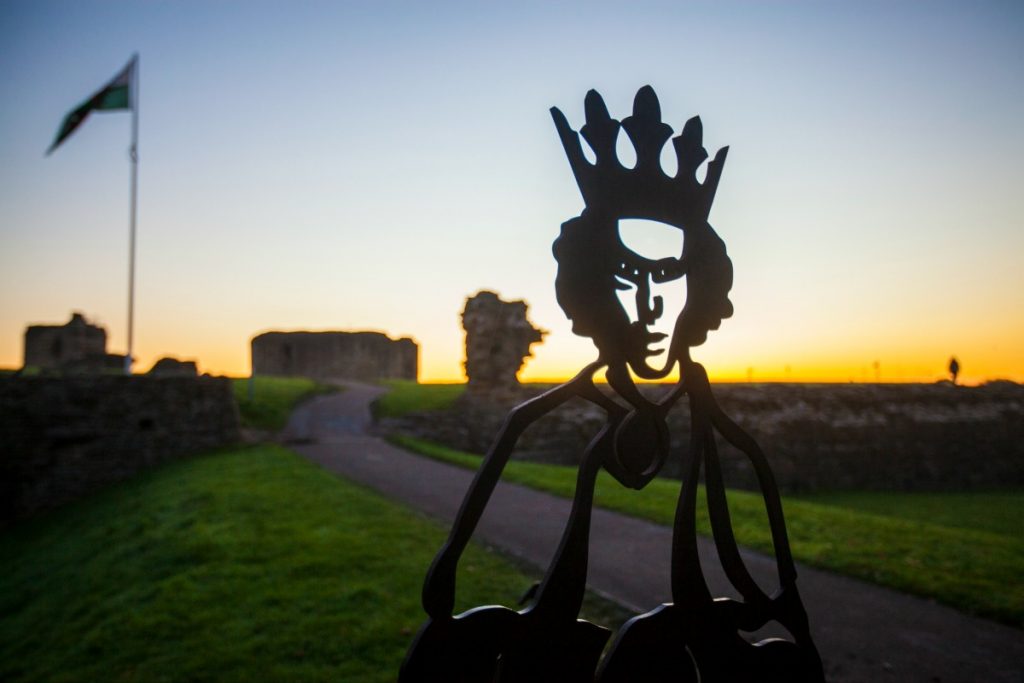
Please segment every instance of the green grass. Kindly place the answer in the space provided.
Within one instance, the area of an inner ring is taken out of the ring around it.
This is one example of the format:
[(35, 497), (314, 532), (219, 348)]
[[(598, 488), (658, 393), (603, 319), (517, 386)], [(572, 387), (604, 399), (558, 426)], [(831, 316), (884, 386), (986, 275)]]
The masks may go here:
[(235, 399), (239, 407), (240, 416), (243, 427), (275, 431), (283, 428), (293, 408), (301, 401), (311, 396), (335, 391), (338, 389), (304, 378), (291, 378), (256, 376), (253, 394), (253, 400), (249, 400), (249, 378), (236, 378), (232, 380)]
[(9, 368), (0, 370), (0, 374), (13, 374), (17, 373), (23, 376), (37, 376), (43, 374), (43, 370), (37, 366), (24, 366), (21, 368)]
[(441, 384), (420, 384), (416, 382), (403, 380), (388, 380), (382, 383), (390, 388), (389, 392), (377, 400), (373, 406), (374, 415), (379, 418), (398, 417), (413, 411), (429, 411), (447, 408), (465, 391), (465, 383)]
[(1009, 537), (1021, 537), (1024, 520), (1024, 492), (1016, 491), (984, 492), (946, 492), (936, 493), (926, 492), (898, 493), (873, 491), (869, 492), (842, 492), (799, 495), (800, 500), (890, 517), (929, 523), (945, 527), (986, 532)]
[[(0, 681), (393, 681), (405, 650), (424, 617), (418, 601), (423, 575), (445, 532), (442, 528), (352, 484), (348, 484), (277, 446), (235, 449), (171, 464), (62, 509), (0, 532)], [(511, 605), (533, 581), (500, 557), (475, 546), (468, 550), (459, 572), (460, 607), (497, 602)]]
[[(1024, 493), (975, 494), (903, 494), (890, 493), (841, 496), (812, 500), (786, 497), (784, 506), (793, 555), (801, 562), (937, 600), (957, 608), (1019, 627), (1024, 625), (1024, 542), (1019, 531), (1019, 520), (1024, 519)], [(625, 489), (603, 471), (597, 480), (595, 505), (670, 526), (679, 492), (679, 482), (655, 479), (641, 492)], [(766, 517), (759, 494), (731, 489), (728, 495), (733, 524), (739, 543), (766, 552), (772, 552)], [(576, 468), (511, 460), (503, 475), (505, 479), (566, 497), (574, 495)], [(481, 458), (407, 436), (396, 436), (391, 439), (404, 448), (440, 460), (475, 470)], [(979, 511), (996, 499), (1003, 505), (999, 522), (964, 522), (981, 518)], [(702, 491), (698, 505), (698, 529), (705, 534), (711, 534)], [(939, 515), (930, 518), (922, 499), (947, 508)], [(882, 510), (884, 496), (900, 501)]]

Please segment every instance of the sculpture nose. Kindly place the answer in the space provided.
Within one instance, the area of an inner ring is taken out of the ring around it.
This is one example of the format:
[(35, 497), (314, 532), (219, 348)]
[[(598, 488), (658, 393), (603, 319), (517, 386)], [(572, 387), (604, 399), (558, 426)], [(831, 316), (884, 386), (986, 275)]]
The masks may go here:
[(650, 284), (651, 284), (650, 275), (646, 274), (637, 287), (636, 300), (637, 314), (639, 322), (644, 325), (651, 325), (663, 314), (663, 298), (660, 296), (651, 297)]

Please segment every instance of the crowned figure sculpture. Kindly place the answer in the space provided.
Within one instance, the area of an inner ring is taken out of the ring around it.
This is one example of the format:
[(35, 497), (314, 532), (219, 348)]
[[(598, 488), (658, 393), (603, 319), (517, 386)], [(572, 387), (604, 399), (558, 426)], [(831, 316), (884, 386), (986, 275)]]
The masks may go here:
[[(705, 370), (689, 353), (734, 312), (728, 296), (733, 280), (731, 260), (708, 218), (728, 150), (722, 147), (708, 164), (702, 183), (697, 170), (708, 158), (699, 117), (688, 120), (677, 137), (663, 120), (655, 90), (646, 85), (637, 92), (631, 117), (612, 119), (599, 93), (590, 90), (585, 99), (586, 123), (576, 132), (556, 107), (550, 112), (585, 203), (582, 214), (563, 223), (552, 250), (558, 265), (555, 294), (575, 333), (593, 340), (597, 357), (570, 380), (513, 409), (489, 449), (463, 501), (447, 539), (428, 570), (421, 599), (428, 618), (409, 649), (400, 674), (400, 681), (603, 682), (654, 682), (823, 681), (823, 672), (799, 594), (778, 491), (769, 464), (757, 443), (722, 411), (715, 399)], [(522, 432), (535, 421), (574, 397), (592, 402), (607, 418), (581, 456), (572, 510), (552, 562), (524, 609), (488, 605), (453, 615), (457, 564)], [(672, 439), (665, 417), (672, 409), (689, 410), (691, 427), (673, 530), (670, 573), (672, 601), (626, 622), (616, 633), (578, 618), (586, 588), (594, 483), (602, 467), (624, 486), (641, 490), (663, 469)], [(717, 449), (720, 437), (748, 456), (758, 478), (772, 537), (779, 584), (770, 595), (754, 580), (743, 561), (733, 533)], [(740, 599), (715, 597), (708, 587), (698, 555), (696, 515), (698, 485), (702, 471), (714, 542), (722, 568)], [(630, 247), (623, 226), (636, 219), (656, 223), (681, 237), (679, 250), (648, 255)], [(785, 628), (791, 638), (750, 642), (742, 636), (774, 622)], [(621, 128), (635, 149), (635, 166), (624, 166), (616, 151)], [(676, 369), (679, 379), (655, 398), (635, 380), (663, 381)], [(677, 161), (676, 173), (668, 175), (661, 165), (662, 150), (671, 137)], [(685, 296), (658, 293), (684, 282)], [(592, 152), (593, 162), (584, 154), (584, 140)], [(594, 382), (602, 372), (607, 384)]]

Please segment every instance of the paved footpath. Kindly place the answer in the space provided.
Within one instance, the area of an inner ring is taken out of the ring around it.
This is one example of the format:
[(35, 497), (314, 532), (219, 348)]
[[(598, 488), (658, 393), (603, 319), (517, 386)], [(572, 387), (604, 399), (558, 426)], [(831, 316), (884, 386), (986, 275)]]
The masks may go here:
[[(934, 683), (1024, 683), (1024, 632), (961, 613), (929, 601), (826, 572), (798, 565), (798, 585), (809, 615), (812, 632), (826, 666), (827, 679), (833, 683), (888, 681)], [(370, 434), (369, 402), (383, 390), (373, 387), (349, 384), (345, 392), (313, 399), (296, 410), (282, 436), (288, 446), (334, 473), (365, 485), (445, 523), (451, 522), (474, 473), (403, 451)], [(669, 601), (670, 528), (595, 508), (593, 519), (588, 583), (593, 590), (640, 612)], [(543, 569), (551, 559), (569, 511), (570, 501), (513, 484), (500, 483), (474, 537)], [(716, 595), (729, 595), (728, 583), (718, 567), (711, 542), (705, 541), (701, 551), (709, 582)], [(744, 552), (744, 560), (762, 586), (774, 586), (775, 569), (773, 559), (758, 553)]]

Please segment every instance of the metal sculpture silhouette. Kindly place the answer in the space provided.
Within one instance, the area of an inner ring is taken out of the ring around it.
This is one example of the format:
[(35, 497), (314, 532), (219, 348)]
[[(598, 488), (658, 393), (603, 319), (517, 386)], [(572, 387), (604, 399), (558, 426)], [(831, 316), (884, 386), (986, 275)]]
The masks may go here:
[[(760, 446), (718, 408), (705, 371), (689, 354), (734, 310), (728, 298), (733, 269), (724, 244), (707, 221), (728, 149), (719, 150), (700, 183), (696, 171), (706, 159), (700, 118), (693, 117), (672, 141), (679, 165), (674, 177), (663, 172), (660, 153), (674, 131), (661, 120), (660, 104), (650, 85), (637, 92), (632, 115), (620, 121), (611, 118), (599, 93), (590, 90), (585, 99), (586, 123), (577, 134), (557, 107), (550, 111), (586, 205), (581, 215), (564, 223), (552, 249), (558, 264), (555, 295), (577, 334), (593, 339), (599, 357), (571, 380), (513, 409), (484, 459), (456, 517), (449, 536), (428, 570), (422, 596), (428, 619), (411, 646), (402, 667), (400, 681), (722, 681), (821, 681), (824, 677), (799, 594), (778, 491)], [(589, 401), (606, 411), (607, 421), (582, 454), (571, 513), (552, 563), (524, 610), (489, 605), (453, 616), (456, 567), (518, 439), (527, 426), (573, 397)], [(602, 467), (625, 486), (641, 490), (659, 471), (671, 451), (666, 416), (685, 394), (688, 400), (692, 429), (674, 525), (671, 559), (671, 602), (630, 620), (618, 631), (606, 656), (600, 657), (612, 632), (577, 618), (585, 592), (594, 483)], [(760, 482), (773, 541), (779, 580), (779, 590), (770, 597), (757, 585), (744, 564), (734, 538), (717, 451), (717, 434), (748, 456)], [(697, 554), (696, 509), (698, 480), (703, 467), (713, 537), (724, 572), (743, 600), (712, 597)], [(623, 244), (618, 222), (628, 219), (655, 220), (683, 232), (682, 251), (656, 259), (644, 258)], [(674, 325), (664, 362), (653, 361), (666, 337), (651, 330), (669, 304), (651, 288), (686, 277), (687, 296)], [(659, 400), (651, 400), (637, 388), (631, 373), (645, 380), (664, 379), (678, 366), (680, 379)], [(793, 640), (770, 639), (752, 645), (739, 632), (754, 632), (772, 621), (785, 626)], [(634, 168), (623, 166), (615, 151), (620, 128), (624, 129), (637, 154)], [(636, 317), (630, 320), (619, 294), (635, 290)], [(608, 389), (595, 385), (594, 374), (604, 370)], [(594, 163), (587, 160), (580, 135), (593, 151)]]

